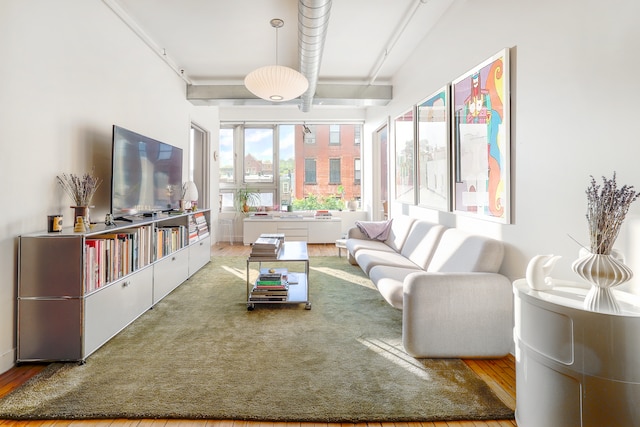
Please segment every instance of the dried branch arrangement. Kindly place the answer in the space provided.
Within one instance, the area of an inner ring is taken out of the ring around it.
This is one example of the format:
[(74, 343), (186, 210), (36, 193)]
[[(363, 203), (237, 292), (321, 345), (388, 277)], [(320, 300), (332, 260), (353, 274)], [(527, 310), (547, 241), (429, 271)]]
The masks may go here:
[(586, 191), (588, 204), (586, 217), (588, 222), (590, 242), (590, 251), (594, 254), (610, 254), (630, 206), (639, 196), (632, 186), (624, 185), (618, 189), (616, 179), (615, 171), (611, 179), (603, 178), (602, 186), (597, 184), (595, 179), (591, 175), (591, 184)]
[(75, 206), (89, 206), (93, 196), (102, 181), (101, 179), (94, 176), (93, 173), (86, 173), (81, 177), (74, 174), (63, 174), (57, 177), (58, 182), (64, 190), (71, 198), (75, 204)]

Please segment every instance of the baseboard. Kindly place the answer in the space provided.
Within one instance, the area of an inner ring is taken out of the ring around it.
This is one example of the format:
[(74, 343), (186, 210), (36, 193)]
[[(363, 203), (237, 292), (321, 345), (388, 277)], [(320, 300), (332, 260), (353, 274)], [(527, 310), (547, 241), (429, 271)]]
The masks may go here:
[(14, 348), (0, 355), (0, 374), (7, 371), (15, 366), (16, 356), (16, 349)]

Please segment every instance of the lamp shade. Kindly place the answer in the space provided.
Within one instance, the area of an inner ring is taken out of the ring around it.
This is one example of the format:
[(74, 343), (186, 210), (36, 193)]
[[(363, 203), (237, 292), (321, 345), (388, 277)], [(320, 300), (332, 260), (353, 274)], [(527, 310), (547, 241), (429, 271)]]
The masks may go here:
[(184, 189), (184, 200), (191, 202), (193, 201), (197, 201), (198, 199), (198, 191), (196, 185), (193, 181), (189, 181), (184, 184), (185, 188)]
[(296, 98), (305, 92), (308, 88), (309, 84), (307, 79), (300, 73), (292, 68), (276, 65), (262, 67), (255, 70), (250, 73), (245, 77), (244, 84), (248, 90), (258, 97), (269, 101), (278, 102), (287, 101)]

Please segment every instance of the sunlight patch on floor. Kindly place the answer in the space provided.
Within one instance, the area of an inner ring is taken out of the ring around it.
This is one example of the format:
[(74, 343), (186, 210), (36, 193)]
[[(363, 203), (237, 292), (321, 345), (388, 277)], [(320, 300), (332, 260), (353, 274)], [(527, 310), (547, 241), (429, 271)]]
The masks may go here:
[(327, 267), (316, 267), (310, 266), (310, 270), (314, 270), (334, 277), (340, 279), (356, 284), (373, 289), (375, 289), (374, 285), (371, 282), (368, 278), (362, 278), (364, 277), (340, 270)]
[(221, 268), (227, 272), (232, 274), (239, 278), (246, 280), (246, 270), (242, 269), (234, 268), (227, 265), (222, 265)]
[(408, 355), (397, 346), (377, 339), (372, 339), (358, 338), (358, 341), (366, 347), (389, 360), (398, 366), (419, 377), (425, 380), (431, 380), (432, 378), (421, 363), (417, 360)]

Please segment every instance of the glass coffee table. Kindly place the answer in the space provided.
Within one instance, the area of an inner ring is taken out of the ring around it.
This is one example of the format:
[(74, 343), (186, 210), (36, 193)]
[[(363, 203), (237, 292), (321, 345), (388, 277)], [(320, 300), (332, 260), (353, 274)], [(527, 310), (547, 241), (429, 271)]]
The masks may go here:
[[(246, 263), (246, 284), (247, 310), (252, 311), (257, 304), (305, 304), (305, 309), (310, 310), (312, 305), (309, 299), (309, 259), (307, 247), (307, 243), (303, 241), (291, 241), (283, 243), (277, 257), (248, 257)], [(259, 294), (254, 291), (258, 274), (282, 272), (286, 277), (286, 292), (279, 290), (274, 285), (274, 292), (263, 291)], [(257, 273), (252, 280), (251, 267), (257, 263)], [(295, 266), (304, 271), (295, 271)]]

